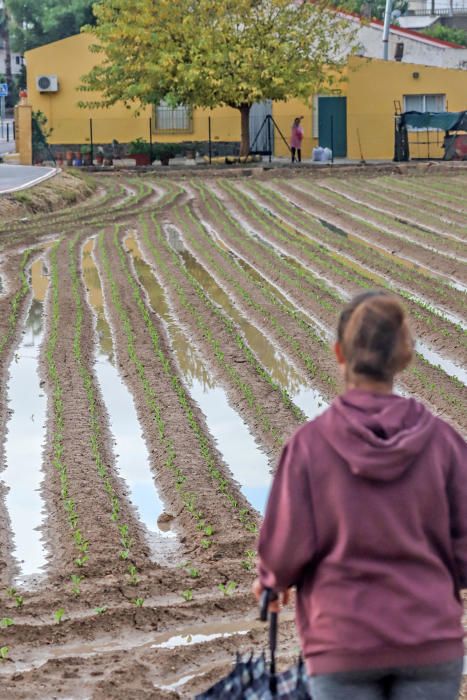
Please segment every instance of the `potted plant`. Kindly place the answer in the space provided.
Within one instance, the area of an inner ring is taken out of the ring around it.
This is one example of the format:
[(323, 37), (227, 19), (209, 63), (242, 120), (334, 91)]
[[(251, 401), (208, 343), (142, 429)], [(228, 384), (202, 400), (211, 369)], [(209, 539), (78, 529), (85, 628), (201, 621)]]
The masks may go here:
[(96, 155), (95, 159), (96, 165), (102, 166), (103, 165), (104, 157), (104, 150), (102, 146), (98, 146)]
[(167, 166), (169, 165), (169, 160), (175, 156), (179, 150), (177, 144), (167, 143), (160, 143), (153, 146), (153, 152), (154, 158), (160, 160), (161, 164)]
[(83, 145), (81, 148), (82, 159), (83, 165), (87, 166), (92, 165), (91, 146), (89, 145)]
[(150, 144), (142, 138), (140, 137), (130, 142), (128, 149), (128, 153), (131, 157), (135, 159), (136, 166), (145, 166), (151, 164), (151, 144)]

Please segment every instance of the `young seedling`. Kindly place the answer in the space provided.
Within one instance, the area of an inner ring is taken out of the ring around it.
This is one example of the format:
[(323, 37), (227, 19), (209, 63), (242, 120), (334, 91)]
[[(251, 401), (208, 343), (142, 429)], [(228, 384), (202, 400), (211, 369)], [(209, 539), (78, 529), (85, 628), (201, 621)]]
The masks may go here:
[(129, 564), (128, 567), (128, 573), (130, 577), (130, 584), (136, 586), (139, 582), (140, 580), (138, 576), (138, 572), (137, 567), (133, 564)]
[(188, 575), (192, 578), (197, 578), (201, 575), (200, 574), (198, 569), (193, 567), (189, 567), (187, 570)]
[(182, 592), (182, 596), (186, 602), (193, 600), (193, 591), (190, 589), (188, 589)]
[(245, 558), (242, 561), (242, 566), (246, 571), (250, 571), (253, 569), (254, 565), (255, 552), (252, 550), (246, 550), (245, 554)]
[(65, 612), (64, 608), (58, 608), (54, 613), (54, 618), (58, 625), (61, 621), (65, 613)]
[(0, 647), (0, 660), (3, 661), (7, 659), (9, 654), (9, 647), (7, 646), (4, 646)]
[(2, 628), (6, 628), (13, 625), (14, 623), (14, 621), (10, 618), (4, 618), (0, 620), (0, 627)]
[(100, 615), (104, 614), (107, 610), (107, 607), (105, 606), (101, 606), (103, 607), (97, 607), (95, 608), (95, 612), (99, 615)]
[(139, 598), (134, 599), (134, 601), (133, 602), (136, 607), (143, 607), (144, 603), (145, 602), (143, 598), (137, 597)]
[(73, 595), (74, 595), (79, 598), (80, 592), (80, 584), (83, 578), (83, 577), (73, 574), (71, 575), (72, 591)]
[(231, 596), (234, 592), (236, 589), (238, 584), (234, 581), (229, 581), (226, 585), (222, 584), (218, 584), (218, 589), (222, 592), (224, 596)]

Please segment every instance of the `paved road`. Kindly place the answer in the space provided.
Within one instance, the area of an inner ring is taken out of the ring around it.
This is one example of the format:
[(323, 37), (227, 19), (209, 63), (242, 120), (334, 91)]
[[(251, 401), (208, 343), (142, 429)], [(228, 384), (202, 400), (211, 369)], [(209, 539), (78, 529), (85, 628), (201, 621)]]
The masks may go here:
[(0, 193), (3, 193), (20, 189), (24, 189), (33, 185), (56, 174), (57, 170), (54, 168), (39, 166), (24, 166), (4, 164), (0, 164)]

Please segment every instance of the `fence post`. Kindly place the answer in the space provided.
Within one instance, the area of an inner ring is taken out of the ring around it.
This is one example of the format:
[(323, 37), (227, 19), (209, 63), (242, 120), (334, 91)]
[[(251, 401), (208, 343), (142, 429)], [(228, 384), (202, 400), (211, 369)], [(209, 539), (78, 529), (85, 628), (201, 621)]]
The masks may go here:
[(6, 141), (9, 142), (10, 140), (10, 133), (9, 122), (7, 122), (6, 125), (7, 133), (6, 137)]
[(152, 117), (149, 117), (149, 134), (150, 154), (150, 158), (151, 164), (152, 166), (153, 156), (153, 151), (152, 132)]
[(212, 149), (211, 130), (211, 116), (209, 116), (208, 119), (208, 131), (209, 147), (208, 145), (209, 151), (208, 149), (209, 157), (209, 164), (211, 164), (212, 160)]
[(334, 122), (332, 114), (330, 118), (331, 122), (331, 163), (335, 162), (334, 161), (334, 133), (333, 126)]
[(90, 155), (91, 165), (95, 164), (94, 163), (94, 154), (93, 133), (93, 121), (91, 117), (89, 121), (90, 131)]
[(267, 127), (268, 141), (269, 162), (270, 164), (272, 161), (272, 148), (271, 127), (271, 117), (272, 116), (268, 115)]

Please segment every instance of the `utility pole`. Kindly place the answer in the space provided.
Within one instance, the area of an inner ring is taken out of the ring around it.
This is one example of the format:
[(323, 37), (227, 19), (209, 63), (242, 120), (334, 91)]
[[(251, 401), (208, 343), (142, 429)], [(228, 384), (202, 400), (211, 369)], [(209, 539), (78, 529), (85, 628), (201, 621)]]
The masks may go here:
[(393, 3), (393, 0), (386, 0), (385, 13), (384, 19), (383, 38), (383, 60), (388, 60), (389, 56), (389, 40), (391, 19)]

